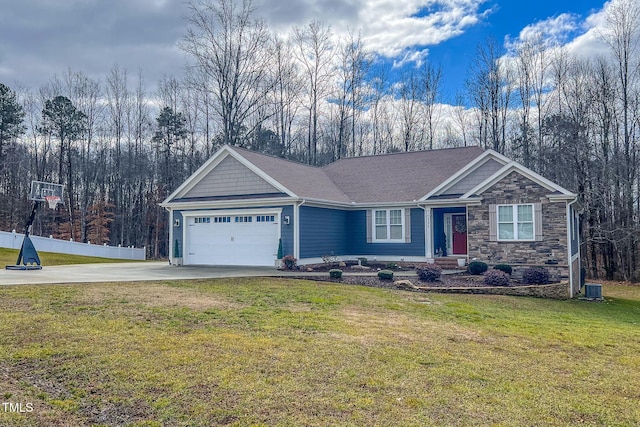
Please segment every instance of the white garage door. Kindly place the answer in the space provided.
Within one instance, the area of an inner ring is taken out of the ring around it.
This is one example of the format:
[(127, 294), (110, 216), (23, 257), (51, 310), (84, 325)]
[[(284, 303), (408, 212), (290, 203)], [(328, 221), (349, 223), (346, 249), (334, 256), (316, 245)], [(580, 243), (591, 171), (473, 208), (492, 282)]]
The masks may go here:
[(184, 264), (199, 265), (237, 265), (260, 266), (273, 266), (277, 255), (279, 229), (278, 216), (272, 213), (267, 214), (239, 215), (224, 215), (187, 217), (185, 252)]

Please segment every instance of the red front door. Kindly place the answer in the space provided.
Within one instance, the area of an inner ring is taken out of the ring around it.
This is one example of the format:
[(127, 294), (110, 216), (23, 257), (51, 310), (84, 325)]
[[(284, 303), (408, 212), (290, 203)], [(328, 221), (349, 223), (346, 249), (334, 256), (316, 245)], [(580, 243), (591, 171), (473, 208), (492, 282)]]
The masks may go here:
[(462, 255), (467, 254), (467, 237), (466, 214), (460, 214), (458, 215), (452, 215), (452, 255)]

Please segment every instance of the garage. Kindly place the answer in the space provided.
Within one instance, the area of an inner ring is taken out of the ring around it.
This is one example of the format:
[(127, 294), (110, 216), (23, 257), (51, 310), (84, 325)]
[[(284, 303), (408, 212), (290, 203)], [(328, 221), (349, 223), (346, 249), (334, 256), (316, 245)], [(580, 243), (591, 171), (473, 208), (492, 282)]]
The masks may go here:
[(207, 214), (195, 212), (185, 215), (185, 241), (184, 264), (195, 265), (236, 265), (259, 266), (273, 266), (277, 255), (278, 243), (280, 235), (279, 218), (279, 212), (240, 212)]

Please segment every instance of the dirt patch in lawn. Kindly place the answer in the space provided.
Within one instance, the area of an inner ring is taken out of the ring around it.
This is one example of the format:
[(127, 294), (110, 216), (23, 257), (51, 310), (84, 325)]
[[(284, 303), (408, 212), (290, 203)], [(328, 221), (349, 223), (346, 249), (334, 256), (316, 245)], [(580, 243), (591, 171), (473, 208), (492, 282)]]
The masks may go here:
[(212, 308), (223, 309), (233, 309), (242, 308), (241, 304), (224, 298), (218, 295), (214, 296), (206, 294), (194, 289), (182, 288), (177, 288), (165, 285), (148, 283), (144, 284), (127, 285), (113, 284), (91, 285), (84, 288), (84, 295), (78, 299), (83, 303), (97, 304), (110, 300), (134, 304), (142, 304), (149, 307), (185, 307), (196, 310), (204, 310)]

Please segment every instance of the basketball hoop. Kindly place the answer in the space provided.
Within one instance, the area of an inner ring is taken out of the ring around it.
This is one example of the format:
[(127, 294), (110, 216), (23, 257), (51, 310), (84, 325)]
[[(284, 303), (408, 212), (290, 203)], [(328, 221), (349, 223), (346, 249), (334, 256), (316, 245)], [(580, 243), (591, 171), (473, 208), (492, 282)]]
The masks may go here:
[(55, 209), (57, 205), (60, 201), (60, 197), (58, 196), (46, 196), (45, 199), (50, 209)]

